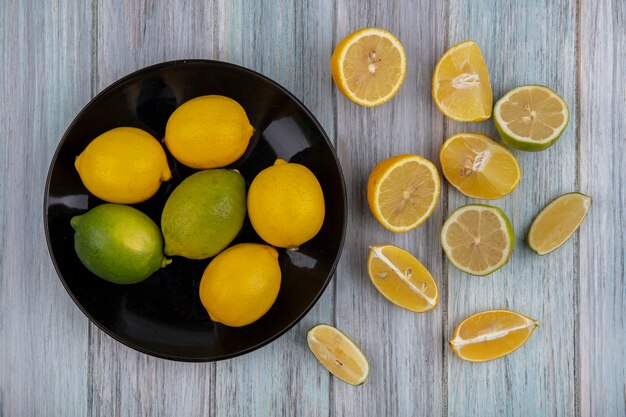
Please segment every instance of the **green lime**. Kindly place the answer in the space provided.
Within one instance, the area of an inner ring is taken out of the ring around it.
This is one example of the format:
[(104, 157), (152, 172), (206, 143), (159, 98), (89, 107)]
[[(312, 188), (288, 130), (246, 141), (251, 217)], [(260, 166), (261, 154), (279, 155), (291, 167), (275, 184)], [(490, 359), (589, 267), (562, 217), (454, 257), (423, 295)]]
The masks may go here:
[(75, 250), (80, 260), (92, 273), (110, 282), (121, 284), (130, 284), (143, 281), (156, 271), (171, 262), (163, 256), (163, 240), (158, 226), (146, 215), (138, 210), (128, 206), (113, 204), (104, 204), (94, 208), (82, 215), (76, 216), (71, 219), (71, 225), (75, 231), (74, 242)]
[(162, 213), (161, 226), (165, 242), (165, 253), (169, 256), (177, 255), (192, 259), (203, 259), (214, 256), (228, 246), (237, 235), (242, 227), (246, 213), (246, 195), (244, 178), (236, 171), (224, 169), (216, 169), (197, 172), (184, 180), (181, 184), (177, 186), (168, 199)]
[(494, 108), (494, 119), (495, 125), (504, 143), (514, 148), (527, 151), (541, 151), (553, 145), (563, 133), (569, 121), (569, 111), (566, 102), (555, 92), (547, 87), (539, 85), (528, 85), (515, 88), (499, 99)]

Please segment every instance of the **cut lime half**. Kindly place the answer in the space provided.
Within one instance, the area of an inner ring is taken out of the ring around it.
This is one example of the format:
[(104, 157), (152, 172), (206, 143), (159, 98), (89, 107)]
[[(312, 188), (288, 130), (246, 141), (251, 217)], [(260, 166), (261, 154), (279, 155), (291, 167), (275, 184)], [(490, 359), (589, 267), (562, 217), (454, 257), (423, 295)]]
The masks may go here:
[(504, 143), (514, 148), (527, 151), (541, 151), (553, 145), (563, 133), (569, 121), (569, 111), (566, 102), (555, 92), (547, 87), (539, 85), (528, 85), (515, 88), (498, 100), (494, 108), (494, 119), (495, 125)]
[(514, 245), (514, 232), (508, 217), (501, 209), (492, 206), (477, 204), (471, 204), (459, 208), (445, 221), (441, 233), (441, 242), (448, 259), (459, 269), (469, 274), (480, 276), (488, 275), (499, 269), (507, 263), (512, 253)]

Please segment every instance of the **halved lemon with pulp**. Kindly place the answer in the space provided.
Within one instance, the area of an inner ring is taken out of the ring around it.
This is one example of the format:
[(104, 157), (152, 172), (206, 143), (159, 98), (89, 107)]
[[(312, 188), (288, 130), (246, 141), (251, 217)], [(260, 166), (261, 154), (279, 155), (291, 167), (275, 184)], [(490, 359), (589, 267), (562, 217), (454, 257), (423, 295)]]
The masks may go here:
[(528, 151), (539, 151), (547, 148), (555, 143), (563, 133), (569, 121), (569, 112), (567, 104), (559, 95), (549, 88), (541, 85), (528, 85), (512, 89), (496, 103), (494, 110), (494, 121), (504, 143), (515, 148)]
[(331, 58), (331, 73), (334, 81), (340, 91), (349, 99), (357, 104), (368, 107), (372, 107), (385, 103), (398, 92), (404, 80), (406, 73), (406, 55), (403, 45), (394, 35), (384, 29), (374, 28), (367, 28), (356, 31), (344, 38), (336, 47)]
[(467, 196), (480, 199), (498, 199), (512, 192), (517, 186), (521, 177), (521, 170), (516, 157), (503, 146), (486, 136), (479, 133), (460, 133), (451, 137), (444, 142), (440, 151), (440, 160), (444, 176), (454, 187)]
[(410, 311), (421, 313), (433, 310), (437, 306), (439, 293), (438, 288), (429, 271), (410, 253), (400, 248), (390, 245), (381, 245), (379, 246), (370, 246), (368, 261), (368, 273), (373, 284), (383, 296), (393, 303)]
[(523, 345), (540, 323), (536, 320), (516, 312), (507, 310), (491, 310), (475, 314), (464, 319), (456, 328), (450, 343), (451, 348), (460, 359), (471, 362), (483, 362), (499, 358), (511, 353)]
[(432, 81), (432, 95), (435, 102), (444, 115), (458, 121), (467, 122), (475, 122), (485, 120), (491, 117), (493, 102), (492, 92), (487, 67), (479, 47), (473, 41), (469, 40), (452, 47), (445, 52), (436, 65)]
[(419, 156), (407, 154), (397, 156), (381, 161), (370, 174), (367, 190), (369, 206), (375, 218), (386, 228), (397, 233), (414, 229), (424, 222), (433, 212), (439, 199), (440, 189), (440, 179), (436, 167), (428, 160)]
[(530, 248), (539, 255), (544, 255), (553, 251), (565, 243), (569, 238), (579, 227), (585, 218), (591, 205), (592, 197), (580, 193), (574, 192), (562, 195), (554, 200), (541, 210), (532, 223), (527, 238), (527, 242)]
[(307, 343), (311, 351), (321, 364), (331, 373), (343, 381), (352, 385), (360, 385), (365, 382), (369, 374), (369, 364), (366, 357), (354, 342), (348, 338), (345, 334), (334, 327), (324, 324), (320, 324), (307, 331)]
[(471, 204), (459, 208), (445, 221), (441, 233), (441, 243), (448, 259), (459, 269), (467, 273), (478, 276), (487, 275), (499, 269), (507, 263), (512, 253), (514, 246), (514, 231), (508, 218), (504, 212), (496, 207), (478, 204)]

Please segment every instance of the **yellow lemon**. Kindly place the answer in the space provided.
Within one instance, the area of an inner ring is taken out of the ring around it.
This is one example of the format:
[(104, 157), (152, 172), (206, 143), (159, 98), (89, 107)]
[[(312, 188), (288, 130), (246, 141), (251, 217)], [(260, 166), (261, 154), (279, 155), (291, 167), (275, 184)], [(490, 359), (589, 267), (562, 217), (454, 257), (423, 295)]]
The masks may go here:
[(528, 233), (527, 240), (529, 247), (539, 255), (544, 255), (555, 250), (565, 243), (575, 232), (584, 220), (591, 205), (592, 197), (576, 192), (562, 195), (554, 200), (541, 210), (541, 212), (536, 216), (531, 225)]
[(274, 165), (260, 172), (251, 183), (248, 193), (248, 213), (253, 227), (259, 236), (268, 243), (278, 247), (294, 249), (313, 238), (320, 230), (324, 221), (325, 209), (323, 191), (315, 175), (303, 165), (295, 163), (288, 163), (281, 159), (277, 159)]
[(498, 199), (510, 193), (518, 186), (522, 173), (516, 157), (508, 149), (484, 135), (479, 133), (459, 133), (447, 139), (440, 150), (440, 158), (442, 170), (447, 180), (462, 193), (470, 197), (480, 199)]
[(373, 215), (385, 228), (396, 233), (409, 231), (421, 225), (434, 211), (439, 198), (440, 190), (440, 179), (436, 167), (428, 160), (419, 156), (407, 154), (395, 156), (382, 161), (374, 168), (368, 180), (367, 191), (368, 203)]
[(367, 358), (356, 344), (346, 335), (336, 328), (326, 324), (318, 324), (307, 332), (307, 343), (311, 351), (321, 364), (336, 377), (349, 384), (358, 386), (363, 384), (367, 379), (369, 374), (370, 368)]
[(166, 125), (165, 144), (174, 157), (183, 164), (196, 169), (206, 169), (223, 167), (232, 163), (242, 156), (247, 148), (254, 131), (242, 106), (236, 101), (228, 97), (217, 95), (208, 95), (195, 98), (184, 103), (171, 115)]
[(406, 52), (401, 42), (391, 33), (383, 29), (375, 28), (364, 28), (345, 37), (336, 47), (331, 58), (331, 74), (335, 83), (340, 91), (349, 99), (357, 104), (368, 107), (378, 106), (390, 100), (399, 90), (403, 83), (406, 73)]
[(101, 199), (112, 203), (127, 204), (139, 203), (148, 199), (156, 193), (161, 183), (172, 178), (164, 150), (159, 142), (151, 135), (140, 129), (129, 127), (119, 127), (108, 131), (95, 138), (75, 160), (75, 166), (85, 187), (93, 194)]
[(449, 343), (453, 351), (460, 359), (471, 362), (483, 362), (493, 360), (509, 354), (520, 348), (528, 339), (539, 325), (537, 320), (510, 310), (491, 310), (481, 312), (468, 317), (461, 322), (456, 328), (453, 336)]
[(492, 91), (487, 66), (479, 48), (473, 41), (469, 40), (449, 48), (436, 64), (432, 80), (432, 96), (436, 104), (443, 114), (457, 121), (466, 122), (475, 122), (485, 120), (491, 117), (493, 102)]
[(247, 325), (257, 320), (265, 314), (275, 302), (279, 292), (281, 281), (281, 272), (278, 261), (278, 254), (276, 250), (268, 245), (245, 243), (233, 246), (223, 251), (211, 261), (205, 270), (200, 283), (199, 295), (202, 303), (212, 320), (233, 327), (239, 327)]
[(435, 309), (438, 303), (439, 293), (437, 285), (430, 273), (421, 262), (408, 252), (398, 247), (389, 245), (370, 246), (368, 261), (368, 271), (371, 281), (383, 296), (393, 303), (410, 311), (422, 313)]

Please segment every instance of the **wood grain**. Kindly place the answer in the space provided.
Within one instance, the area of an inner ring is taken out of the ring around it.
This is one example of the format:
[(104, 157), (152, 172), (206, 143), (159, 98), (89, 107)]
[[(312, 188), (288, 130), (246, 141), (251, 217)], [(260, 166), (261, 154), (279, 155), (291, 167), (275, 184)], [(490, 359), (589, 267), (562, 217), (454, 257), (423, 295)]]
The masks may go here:
[(579, 342), (580, 371), (578, 376), (581, 416), (626, 416), (626, 269), (626, 175), (626, 92), (624, 81), (626, 77), (626, 8), (623, 1), (592, 1), (582, 0), (580, 16), (580, 58), (579, 65), (580, 99), (579, 132), (580, 136), (579, 155), (579, 181), (581, 191), (592, 196), (593, 206), (579, 232), (580, 255), (577, 259), (580, 279), (579, 302)]
[(88, 325), (86, 319), (69, 298), (55, 272), (47, 252), (42, 219), (44, 185), (50, 160), (59, 140), (68, 124), (90, 97), (91, 55), (91, 10), (87, 2), (73, 4), (57, 1), (45, 2), (3, 2), (0, 8), (0, 88), (3, 98), (0, 102), (0, 265), (0, 416), (84, 416), (87, 409), (87, 379)]
[(371, 285), (367, 272), (368, 245), (390, 243), (404, 248), (415, 255), (430, 271), (445, 295), (445, 278), (442, 272), (442, 255), (438, 242), (439, 229), (442, 222), (442, 204), (418, 230), (402, 234), (395, 234), (383, 228), (370, 213), (366, 200), (366, 183), (370, 172), (379, 161), (403, 153), (414, 153), (435, 161), (443, 130), (443, 116), (434, 108), (430, 94), (431, 75), (438, 55), (444, 47), (445, 7), (444, 2), (354, 1), (337, 3), (336, 43), (352, 31), (369, 26), (386, 28), (395, 34), (405, 46), (408, 55), (407, 74), (404, 84), (396, 97), (385, 105), (370, 109), (359, 107), (336, 91), (337, 123), (336, 127), (337, 147), (347, 185), (350, 211), (346, 243), (337, 275), (336, 325), (360, 345), (369, 360), (371, 368), (369, 379), (363, 386), (356, 388), (335, 380), (332, 386), (333, 416), (411, 416), (440, 414), (444, 399), (442, 340), (442, 312), (446, 309), (445, 301), (433, 312), (421, 315), (399, 308), (388, 301)]
[[(178, 415), (209, 416), (213, 414), (214, 380), (215, 364), (186, 364), (157, 359), (139, 353), (115, 341), (91, 324), (90, 329), (90, 393), (90, 416), (165, 416)], [(98, 66), (96, 84), (99, 91), (126, 74), (143, 67), (167, 60), (190, 58), (212, 58), (214, 49), (214, 8), (211, 2), (200, 1), (180, 3), (165, 1), (127, 2), (99, 1), (95, 11), (98, 20), (96, 57)]]
[[(445, 337), (450, 338), (456, 326), (465, 317), (480, 311), (501, 308), (511, 309), (538, 319), (542, 324), (522, 349), (500, 360), (481, 364), (462, 362), (448, 350), (448, 416), (523, 416), (527, 415), (558, 416), (573, 415), (575, 411), (574, 350), (575, 288), (578, 279), (574, 266), (577, 255), (574, 240), (570, 241), (556, 252), (544, 257), (536, 256), (525, 244), (525, 234), (533, 218), (545, 204), (560, 194), (576, 190), (576, 127), (575, 123), (576, 99), (575, 95), (576, 69), (575, 32), (576, 28), (575, 9), (568, 1), (542, 2), (538, 1), (516, 2), (482, 1), (480, 9), (472, 1), (456, 0), (451, 2), (449, 18), (449, 46), (471, 38), (480, 46), (488, 66), (495, 101), (513, 87), (534, 83), (550, 86), (566, 100), (572, 113), (571, 122), (560, 140), (546, 151), (535, 153), (516, 151), (523, 174), (518, 188), (508, 196), (496, 201), (480, 201), (463, 196), (452, 187), (448, 187), (448, 214), (462, 205), (477, 202), (494, 205), (503, 209), (512, 222), (516, 236), (514, 253), (508, 264), (500, 270), (484, 278), (473, 277), (458, 270), (451, 264), (448, 268), (448, 328)], [(446, 137), (461, 131), (479, 131), (500, 140), (492, 121), (463, 124), (448, 120), (446, 130)]]

